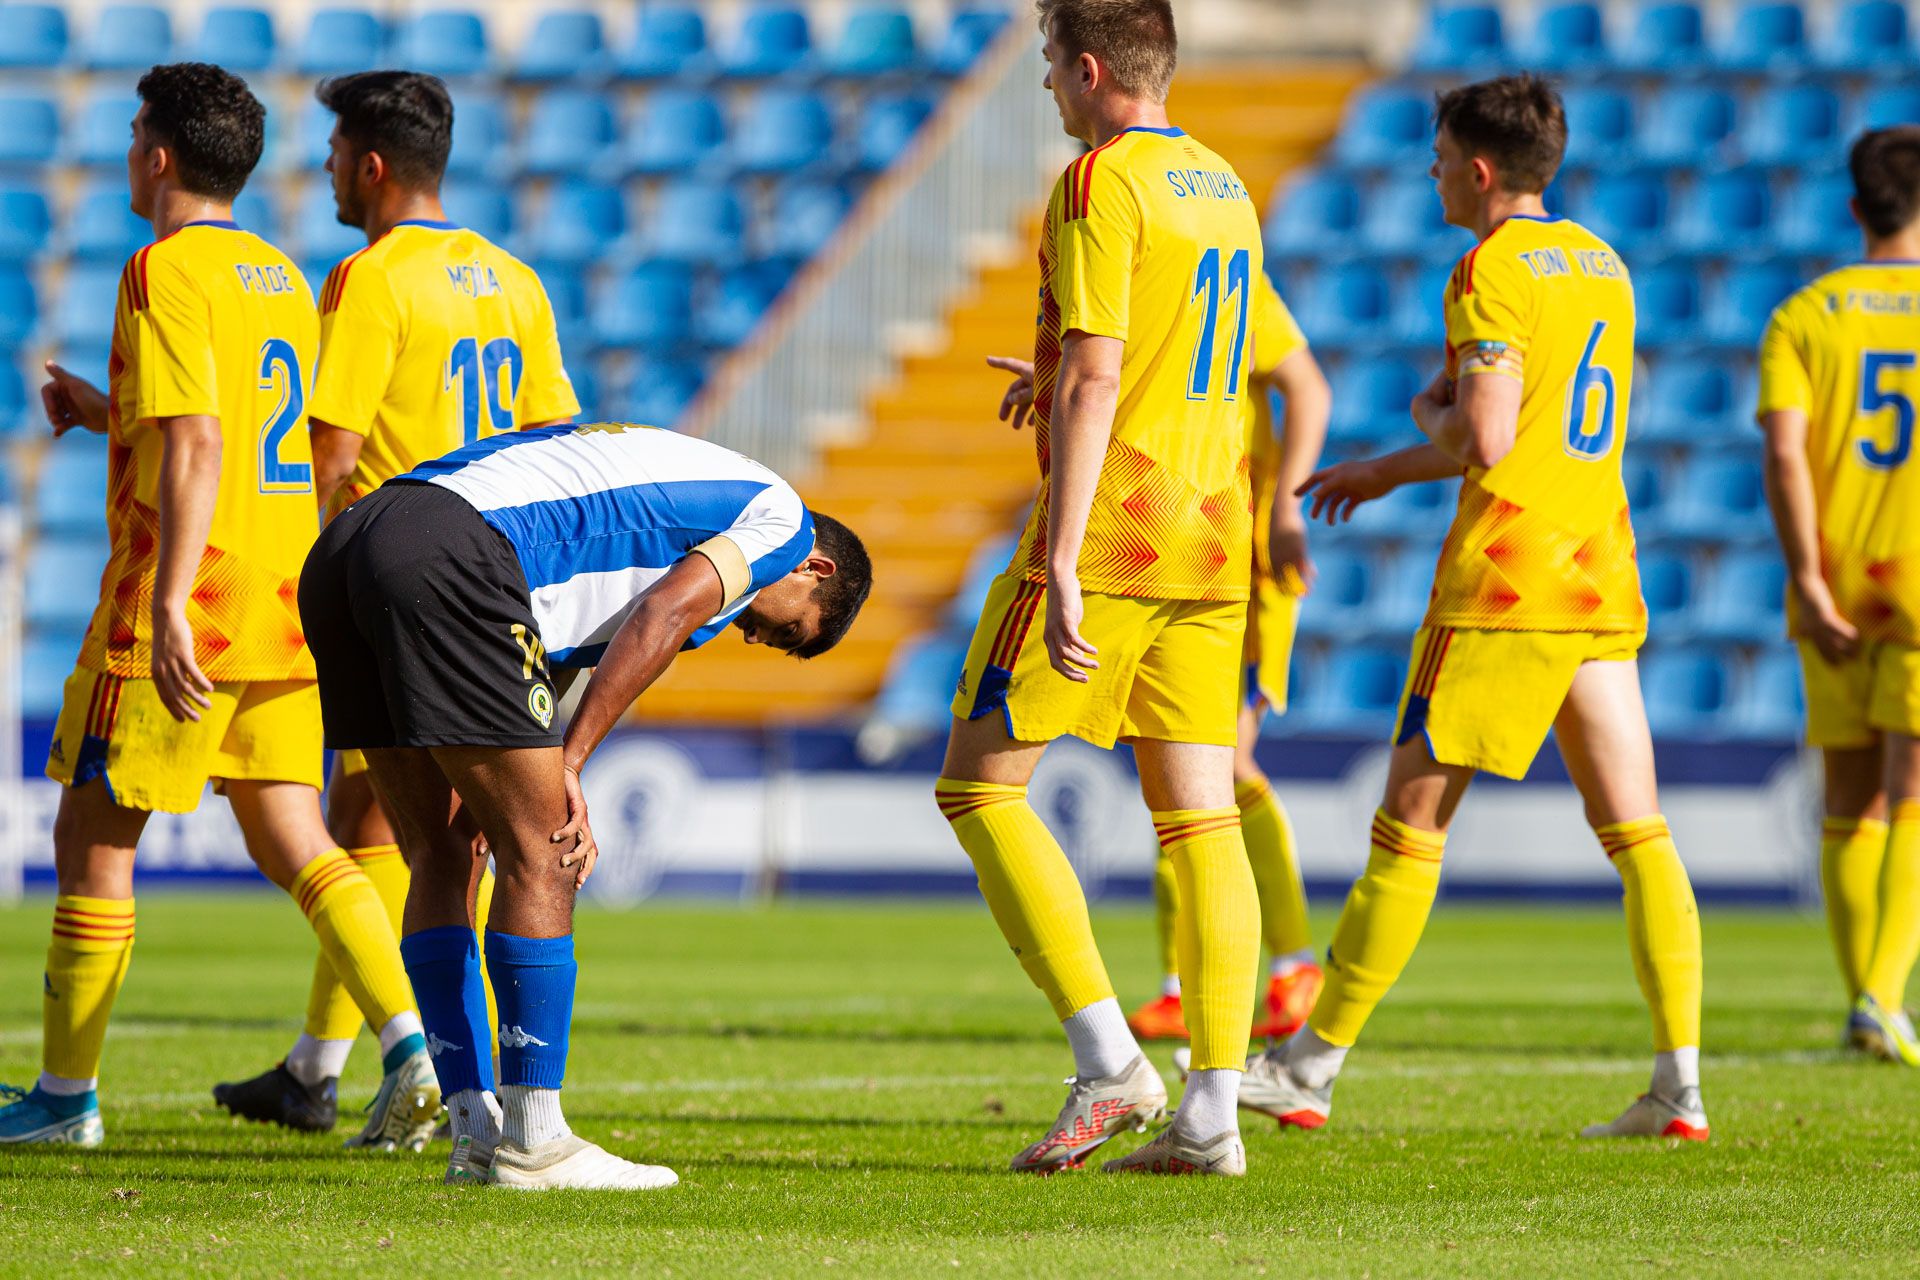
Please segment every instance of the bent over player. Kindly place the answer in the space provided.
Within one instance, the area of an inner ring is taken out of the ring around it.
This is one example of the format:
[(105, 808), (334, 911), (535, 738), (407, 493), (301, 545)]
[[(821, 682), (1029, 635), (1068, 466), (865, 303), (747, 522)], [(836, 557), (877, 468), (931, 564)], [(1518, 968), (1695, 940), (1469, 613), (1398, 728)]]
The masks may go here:
[[(572, 420), (580, 409), (562, 364), (553, 311), (535, 272), (483, 237), (448, 220), (439, 195), (451, 143), (453, 106), (443, 83), (433, 76), (403, 71), (372, 71), (323, 81), (315, 95), (337, 117), (327, 162), (340, 221), (364, 229), (369, 245), (332, 269), (320, 296), (320, 357), (309, 402), (317, 500), (332, 515), (396, 475), (494, 433)], [(309, 1131), (332, 1128), (336, 1085), (359, 1029), (358, 1011), (324, 953), (317, 959), (303, 1031), (281, 1064), (248, 1081), (215, 1086), (215, 1100), (237, 1114)], [(405, 862), (376, 800), (359, 752), (337, 752), (326, 800), (329, 829), (376, 886), (397, 933), (409, 881)], [(484, 930), (494, 879), (487, 872), (476, 895), (476, 927)]]
[(1066, 1030), (1077, 1072), (1055, 1125), (1012, 1161), (1014, 1169), (1044, 1173), (1075, 1165), (1125, 1127), (1141, 1127), (1164, 1112), (1167, 1090), (1128, 1029), (1091, 931), (1085, 898), (1065, 855), (1027, 800), (1027, 785), (1050, 740), (1070, 733), (1102, 746), (1132, 741), (1146, 800), (1180, 883), (1179, 958), (1193, 1031), (1193, 1073), (1174, 1125), (1107, 1170), (1241, 1174), (1246, 1166), (1233, 1105), (1247, 1046), (1259, 945), (1256, 893), (1233, 796), (1233, 750), (1252, 546), (1245, 415), (1249, 308), (1263, 264), (1258, 216), (1230, 165), (1168, 122), (1165, 105), (1177, 54), (1172, 12), (1165, 0), (1041, 0), (1048, 84), (1068, 132), (1093, 147), (1064, 173), (1051, 194), (1042, 249), (1033, 410), (1041, 489), (1013, 563), (990, 589), (952, 706), (953, 726), (935, 798), (973, 864), (995, 922)]
[(132, 874), (136, 843), (151, 812), (191, 813), (210, 779), (225, 792), (255, 863), (301, 905), (360, 1014), (378, 1031), (387, 1073), (362, 1140), (368, 1145), (425, 1142), (441, 1102), (393, 934), (373, 886), (328, 836), (318, 806), (322, 752), (314, 667), (295, 608), (296, 575), (317, 531), (304, 400), (318, 333), (307, 283), (283, 253), (232, 222), (231, 205), (262, 153), (264, 110), (242, 81), (208, 64), (173, 64), (144, 75), (127, 158), (133, 210), (153, 223), (156, 241), (130, 259), (120, 281), (106, 395), (55, 366), (42, 396), (57, 435), (79, 425), (109, 436), (107, 519), (112, 549), (101, 594), (56, 726), (46, 772), (64, 786), (54, 832), (59, 890), (45, 976), (43, 1070), (37, 1088), (0, 1113), (0, 1140), (99, 1143), (104, 1138), (95, 1088), (109, 1013), (129, 963), (134, 933)]
[(1582, 226), (1548, 216), (1541, 199), (1563, 156), (1567, 129), (1559, 95), (1541, 79), (1522, 75), (1468, 85), (1439, 97), (1433, 174), (1447, 221), (1473, 231), (1480, 242), (1455, 267), (1445, 292), (1446, 369), (1411, 405), (1426, 445), (1321, 471), (1304, 486), (1331, 521), (1402, 484), (1463, 475), (1457, 512), (1442, 548), (1427, 619), (1415, 638), (1382, 807), (1375, 814), (1367, 869), (1353, 887), (1329, 947), (1326, 985), (1304, 1029), (1250, 1065), (1240, 1104), (1303, 1128), (1326, 1122), (1334, 1079), (1369, 1015), (1407, 964), (1435, 900), (1447, 827), (1476, 772), (1521, 778), (1551, 729), (1600, 843), (1623, 880), (1631, 959), (1653, 1016), (1655, 1063), (1650, 1090), (1613, 1122), (1587, 1127), (1584, 1136), (1708, 1136), (1698, 1085), (1701, 940), (1692, 889), (1658, 805), (1651, 740), (1634, 660), (1647, 627), (1622, 472), (1635, 324), (1632, 287), (1618, 255)]
[(1865, 234), (1865, 260), (1819, 277), (1775, 310), (1761, 344), (1759, 420), (1766, 437), (1767, 493), (1788, 567), (1788, 630), (1798, 644), (1806, 689), (1808, 743), (1823, 752), (1826, 803), (1820, 867), (1831, 933), (1851, 1001), (1848, 1042), (1890, 1060), (1920, 1067), (1920, 1047), (1902, 1001), (1920, 946), (1920, 587), (1910, 575), (1920, 568), (1920, 474), (1913, 462), (1915, 402), (1920, 394), (1920, 127), (1908, 125), (1866, 133), (1852, 148), (1853, 211)]
[[(301, 579), (300, 602), (318, 665), (329, 746), (366, 751), (374, 786), (394, 822), (413, 875), (401, 945), (448, 1099), (455, 1144), (445, 1180), (523, 1187), (650, 1188), (674, 1185), (672, 1171), (625, 1161), (572, 1134), (560, 1110), (574, 987), (572, 903), (596, 856), (577, 775), (613, 725), (676, 657), (734, 624), (747, 639), (806, 659), (830, 649), (848, 631), (871, 588), (871, 569), (860, 541), (840, 523), (808, 512), (791, 488), (767, 468), (719, 446), (646, 426), (599, 424), (551, 427), (485, 439), (413, 470), (353, 505), (322, 532)], [(491, 846), (500, 879), (484, 943), (498, 1014), (500, 1124), (492, 1118), (496, 1080), (471, 907), (483, 863), (473, 852), (477, 832)], [(549, 669), (595, 669), (565, 734), (552, 722), (559, 694)]]

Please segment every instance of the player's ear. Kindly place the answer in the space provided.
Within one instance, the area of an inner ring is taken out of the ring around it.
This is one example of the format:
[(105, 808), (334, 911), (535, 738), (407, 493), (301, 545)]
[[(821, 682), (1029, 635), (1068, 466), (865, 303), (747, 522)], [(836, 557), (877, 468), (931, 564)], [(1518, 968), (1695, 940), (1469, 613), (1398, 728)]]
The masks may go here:
[(831, 557), (816, 550), (803, 562), (802, 569), (819, 579), (830, 578), (838, 572), (837, 562)]
[(1474, 156), (1471, 161), (1473, 167), (1476, 189), (1482, 192), (1490, 192), (1496, 189), (1498, 180), (1497, 175), (1491, 164), (1484, 157)]
[(1864, 228), (1865, 224), (1861, 216), (1857, 198), (1849, 196), (1848, 201), (1848, 207), (1850, 215), (1856, 223)]
[(1076, 63), (1083, 91), (1089, 93), (1098, 87), (1104, 78), (1104, 70), (1091, 52), (1081, 52)]
[(370, 185), (383, 181), (389, 172), (383, 158), (377, 151), (369, 150), (361, 158), (359, 164), (362, 178)]

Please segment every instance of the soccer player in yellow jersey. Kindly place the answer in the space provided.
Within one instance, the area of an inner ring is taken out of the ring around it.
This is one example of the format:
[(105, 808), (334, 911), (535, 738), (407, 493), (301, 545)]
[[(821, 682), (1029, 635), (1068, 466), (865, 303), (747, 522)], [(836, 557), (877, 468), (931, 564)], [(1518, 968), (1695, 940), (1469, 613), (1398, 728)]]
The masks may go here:
[(1127, 1027), (1090, 929), (1085, 898), (1063, 853), (1026, 799), (1026, 786), (1050, 739), (1069, 733), (1101, 745), (1132, 741), (1146, 800), (1180, 882), (1179, 954), (1193, 1028), (1193, 1073), (1175, 1123), (1108, 1171), (1244, 1173), (1234, 1100), (1244, 1062), (1259, 950), (1256, 890), (1241, 837), (1232, 773), (1240, 665), (1252, 554), (1245, 407), (1253, 284), (1264, 268), (1257, 214), (1229, 164), (1169, 123), (1164, 106), (1177, 55), (1173, 16), (1166, 0), (1041, 0), (1047, 79), (1067, 131), (1093, 147), (1062, 175), (1050, 199), (1042, 248), (1033, 420), (1042, 481), (1034, 513), (1010, 567), (991, 587), (953, 703), (954, 720), (936, 799), (971, 860), (995, 922), (1067, 1031), (1077, 1073), (1055, 1125), (1012, 1161), (1014, 1169), (1046, 1173), (1075, 1165), (1124, 1127), (1141, 1127), (1164, 1112), (1167, 1090)]
[(329, 837), (320, 815), (321, 725), (315, 671), (296, 606), (297, 579), (316, 534), (305, 404), (319, 327), (305, 280), (283, 253), (232, 223), (231, 205), (262, 153), (264, 110), (242, 81), (209, 64), (157, 66), (141, 79), (127, 160), (133, 211), (152, 222), (156, 242), (134, 255), (121, 275), (106, 394), (53, 365), (42, 396), (56, 436), (78, 426), (109, 436), (108, 528), (112, 549), (101, 592), (53, 737), (46, 773), (64, 787), (54, 833), (59, 887), (44, 984), (43, 1070), (37, 1087), (0, 1112), (0, 1141), (98, 1144), (104, 1139), (95, 1086), (110, 1009), (127, 968), (135, 932), (132, 874), (136, 843), (151, 812), (191, 813), (210, 779), (225, 792), (255, 863), (299, 903), (367, 1021), (378, 1028), (388, 1072), (363, 1141), (372, 1146), (425, 1140), (441, 1107), (395, 935), (372, 885)]
[(1694, 895), (1659, 808), (1651, 742), (1634, 661), (1646, 628), (1622, 472), (1635, 314), (1631, 284), (1618, 256), (1582, 226), (1548, 216), (1541, 199), (1563, 156), (1567, 127), (1559, 96), (1545, 81), (1524, 74), (1468, 85), (1439, 96), (1433, 174), (1447, 221), (1473, 231), (1480, 243), (1457, 264), (1445, 291), (1447, 366), (1410, 408), (1428, 443), (1379, 459), (1337, 464), (1304, 485), (1331, 521), (1402, 484), (1462, 476), (1458, 510), (1442, 548), (1431, 606), (1414, 644), (1383, 803), (1373, 822), (1370, 860), (1351, 892), (1328, 949), (1327, 982), (1305, 1028), (1250, 1065), (1240, 1104), (1301, 1128), (1326, 1122), (1334, 1079), (1366, 1020), (1410, 958), (1435, 898), (1446, 829), (1476, 772), (1520, 778), (1551, 729), (1590, 822), (1623, 881), (1630, 954), (1653, 1020), (1655, 1063), (1650, 1089), (1614, 1121), (1587, 1127), (1584, 1136), (1708, 1136), (1697, 1080), (1701, 954)]
[(1808, 742), (1823, 751), (1826, 811), (1820, 864), (1829, 923), (1852, 1005), (1848, 1041), (1888, 1059), (1920, 1067), (1920, 1049), (1902, 999), (1920, 947), (1920, 576), (1920, 465), (1912, 460), (1920, 367), (1920, 127), (1908, 125), (1868, 132), (1852, 148), (1853, 211), (1865, 235), (1865, 260), (1827, 273), (1777, 308), (1760, 345), (1758, 417), (1766, 438), (1766, 488), (1789, 572), (1788, 623), (1801, 655), (1806, 689)]
[[(485, 435), (570, 421), (580, 409), (562, 364), (554, 315), (534, 271), (478, 234), (448, 221), (439, 194), (451, 143), (453, 107), (443, 82), (427, 74), (376, 70), (324, 81), (315, 95), (337, 117), (327, 162), (341, 222), (364, 229), (369, 245), (332, 269), (320, 296), (320, 360), (309, 399), (317, 500), (330, 516), (395, 476)], [(215, 1086), (216, 1100), (237, 1114), (299, 1128), (314, 1127), (310, 1098), (329, 1092), (348, 1059), (360, 1022), (356, 1008), (324, 953), (317, 960), (303, 1032), (282, 1063), (251, 1080)], [(326, 801), (332, 834), (374, 882), (398, 933), (410, 878), (389, 821), (374, 795), (361, 752), (337, 752)], [(494, 882), (483, 861), (476, 896), (476, 926), (484, 930)]]

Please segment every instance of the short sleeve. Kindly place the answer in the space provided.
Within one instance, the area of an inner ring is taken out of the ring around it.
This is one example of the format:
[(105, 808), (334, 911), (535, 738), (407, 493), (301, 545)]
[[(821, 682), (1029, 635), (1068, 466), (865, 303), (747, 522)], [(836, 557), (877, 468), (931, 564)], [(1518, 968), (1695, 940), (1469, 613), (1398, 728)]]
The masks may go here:
[(368, 435), (385, 400), (400, 345), (400, 318), (386, 277), (357, 254), (335, 266), (322, 289), (320, 309), (320, 357), (309, 402), (310, 418), (362, 436)]
[(740, 551), (749, 571), (748, 588), (757, 591), (786, 575), (804, 561), (813, 549), (814, 533), (812, 516), (796, 492), (783, 481), (776, 481), (758, 492), (738, 513), (728, 528), (719, 532)]
[(1250, 368), (1256, 376), (1268, 375), (1294, 355), (1308, 346), (1305, 336), (1268, 276), (1262, 273), (1255, 279), (1252, 321), (1253, 360)]
[(1104, 161), (1098, 150), (1078, 159), (1062, 179), (1053, 286), (1062, 335), (1074, 330), (1124, 341), (1128, 335), (1132, 283), (1141, 219), (1137, 195), (1115, 165)]
[(1757, 416), (1783, 410), (1812, 411), (1812, 384), (1803, 353), (1804, 347), (1793, 299), (1773, 311), (1760, 342), (1758, 362), (1759, 392)]
[(1523, 380), (1530, 328), (1531, 290), (1511, 271), (1501, 271), (1498, 261), (1477, 262), (1478, 250), (1464, 256), (1449, 279), (1444, 304), (1450, 375), (1456, 379), (1481, 374), (1496, 374)]
[(138, 254), (129, 263), (122, 283), (130, 304), (133, 363), (137, 371), (134, 417), (141, 420), (190, 415), (219, 416), (220, 406), (211, 302), (191, 273), (179, 264), (148, 251)]
[(521, 426), (568, 421), (578, 417), (581, 408), (574, 388), (564, 367), (555, 318), (549, 297), (537, 277), (530, 271), (523, 275), (528, 321), (519, 334), (523, 365), (520, 383), (515, 398), (515, 422)]

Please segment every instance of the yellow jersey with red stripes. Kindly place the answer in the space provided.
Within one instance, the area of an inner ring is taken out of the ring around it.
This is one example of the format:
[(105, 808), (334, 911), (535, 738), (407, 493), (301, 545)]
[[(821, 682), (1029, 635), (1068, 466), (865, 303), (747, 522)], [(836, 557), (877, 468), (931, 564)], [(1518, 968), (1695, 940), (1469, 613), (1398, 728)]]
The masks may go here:
[[(1807, 415), (1807, 456), (1813, 478), (1824, 574), (1840, 610), (1870, 640), (1920, 646), (1920, 465), (1911, 462), (1920, 389), (1920, 262), (1870, 261), (1840, 268), (1817, 279), (1781, 304), (1770, 319), (1760, 346), (1760, 413), (1796, 409)], [(1791, 634), (1802, 635), (1797, 599), (1789, 592), (1788, 617)]]
[(297, 267), (273, 245), (229, 222), (192, 222), (133, 255), (120, 277), (109, 363), (109, 474), (106, 515), (111, 548), (100, 601), (82, 646), (81, 665), (120, 677), (151, 678), (151, 612), (159, 537), (159, 488), (166, 419), (200, 414), (218, 418), (223, 445), (213, 522), (187, 605), (198, 665), (216, 683), (313, 679), (314, 665), (302, 631), (296, 599), (299, 575), (317, 531), (305, 396), (317, 352), (318, 328), (311, 291)]
[(553, 309), (543, 286), (531, 268), (476, 233), (447, 221), (402, 221), (373, 244), (335, 265), (321, 292), (321, 357), (310, 406), (313, 419), (366, 437), (356, 465), (329, 505), (334, 513), (387, 480), (484, 436), (525, 426), (573, 419), (581, 408), (563, 366)]
[(1491, 468), (1466, 468), (1454, 520), (1442, 548), (1426, 625), (1470, 629), (1602, 633), (1643, 631), (1647, 615), (1639, 590), (1634, 538), (1621, 471), (1631, 386), (1635, 313), (1631, 282), (1623, 262), (1607, 244), (1572, 220), (1510, 217), (1455, 266), (1445, 293), (1446, 373), (1456, 386), (1467, 377), (1506, 377), (1521, 383), (1521, 401), (1512, 451)]
[(1248, 354), (1256, 288), (1264, 268), (1259, 220), (1245, 187), (1228, 163), (1178, 129), (1135, 128), (1077, 159), (1054, 185), (1040, 251), (1040, 286), (1035, 353), (1034, 431), (1042, 484), (1012, 568), (1031, 581), (1044, 582), (1050, 497), (1050, 435), (1064, 334), (1110, 337), (1124, 342), (1118, 405), (1078, 564), (1081, 589), (1105, 594), (1169, 599), (1242, 600), (1248, 598), (1251, 524), (1246, 446)]
[[(1263, 385), (1249, 389), (1248, 402), (1248, 453), (1254, 510), (1252, 528), (1256, 574), (1271, 574), (1267, 546), (1270, 520), (1282, 450), (1270, 395)], [(1269, 277), (1262, 273), (1255, 282), (1251, 338), (1250, 369), (1253, 380), (1264, 380), (1291, 357), (1308, 348), (1307, 339)]]

